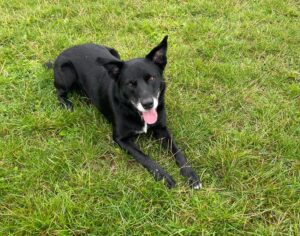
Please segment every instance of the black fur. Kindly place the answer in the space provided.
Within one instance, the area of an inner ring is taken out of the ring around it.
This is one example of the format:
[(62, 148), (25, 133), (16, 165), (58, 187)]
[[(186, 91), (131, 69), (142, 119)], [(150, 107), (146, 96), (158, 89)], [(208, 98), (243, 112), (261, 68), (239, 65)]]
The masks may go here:
[(145, 123), (136, 105), (139, 101), (145, 109), (152, 108), (154, 97), (159, 93), (157, 111), (157, 121), (153, 124), (147, 124), (148, 130), (155, 137), (161, 139), (164, 146), (169, 149), (174, 156), (177, 164), (180, 168), (180, 173), (188, 179), (190, 186), (197, 188), (201, 186), (198, 176), (187, 163), (186, 159), (182, 153), (177, 147), (168, 130), (166, 123), (166, 116), (164, 100), (165, 88), (166, 88), (163, 76), (163, 72), (167, 63), (167, 35), (160, 44), (151, 50), (151, 52), (144, 58), (139, 58), (126, 61), (121, 60), (118, 52), (114, 49), (94, 44), (85, 44), (73, 47), (64, 51), (59, 55), (54, 64), (54, 75), (55, 79), (54, 84), (57, 90), (57, 95), (61, 105), (72, 110), (73, 106), (67, 96), (70, 90), (74, 88), (78, 88), (83, 91), (95, 106), (101, 111), (108, 121), (112, 123), (113, 129), (113, 138), (120, 147), (125, 150), (139, 163), (154, 175), (156, 180), (164, 179), (168, 187), (170, 188), (175, 186), (175, 182), (171, 176), (155, 162), (142, 152), (138, 148), (133, 141), (135, 136), (144, 128)]

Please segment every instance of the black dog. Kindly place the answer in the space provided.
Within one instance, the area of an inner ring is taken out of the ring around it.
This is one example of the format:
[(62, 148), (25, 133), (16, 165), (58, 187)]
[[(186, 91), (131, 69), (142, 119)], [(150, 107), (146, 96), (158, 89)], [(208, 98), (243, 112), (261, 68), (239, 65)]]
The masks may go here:
[(201, 188), (201, 184), (197, 175), (187, 163), (187, 160), (177, 147), (168, 130), (166, 124), (166, 115), (164, 102), (165, 84), (163, 76), (163, 72), (167, 62), (167, 35), (159, 45), (154, 48), (145, 58), (139, 58), (126, 61), (122, 61), (118, 53), (115, 49), (93, 44), (86, 44), (73, 47), (66, 50), (61, 53), (56, 60), (54, 66), (55, 85), (60, 103), (65, 107), (72, 109), (72, 103), (68, 100), (67, 95), (69, 91), (75, 88), (83, 91), (95, 106), (101, 111), (108, 121), (112, 123), (113, 127), (113, 140), (123, 149), (133, 156), (133, 158), (153, 174), (156, 180), (164, 179), (168, 187), (171, 188), (175, 186), (175, 182), (172, 177), (157, 164), (137, 148), (132, 139), (138, 134), (150, 132), (157, 138), (161, 139), (164, 146), (170, 149), (175, 158), (177, 164), (180, 168), (180, 173), (188, 179), (190, 186), (196, 189)]

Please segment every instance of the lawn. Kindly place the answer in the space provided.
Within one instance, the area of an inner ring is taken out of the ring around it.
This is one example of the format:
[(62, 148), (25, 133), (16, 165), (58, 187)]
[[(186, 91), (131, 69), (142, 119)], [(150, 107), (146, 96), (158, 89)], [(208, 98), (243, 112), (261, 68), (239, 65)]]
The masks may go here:
[[(300, 235), (300, 70), (300, 19), (299, 2), (291, 0), (244, 1), (240, 0), (158, 1), (69, 1), (1, 0), (0, 8), (0, 235), (236, 235)], [(141, 135), (138, 139), (139, 146), (172, 175), (177, 183), (177, 187), (169, 191), (162, 182), (155, 182), (149, 173), (136, 163), (112, 141), (111, 127), (97, 110), (75, 93), (71, 97), (75, 108), (73, 112), (61, 109), (56, 98), (52, 71), (44, 68), (44, 63), (55, 58), (63, 49), (80, 43), (93, 42), (117, 48), (123, 60), (145, 56), (165, 35), (169, 35), (168, 64), (164, 75), (168, 85), (166, 96), (168, 123), (179, 146), (201, 178), (204, 188), (199, 191), (191, 190), (181, 176), (171, 156), (162, 149), (159, 142), (150, 137)]]

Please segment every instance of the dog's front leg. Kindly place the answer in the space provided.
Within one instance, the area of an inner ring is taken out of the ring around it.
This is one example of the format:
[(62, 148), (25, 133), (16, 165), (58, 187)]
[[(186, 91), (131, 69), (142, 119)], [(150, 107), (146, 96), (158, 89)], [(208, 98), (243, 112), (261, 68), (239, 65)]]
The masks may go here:
[(175, 182), (171, 176), (165, 171), (156, 163), (142, 152), (138, 149), (134, 142), (129, 138), (114, 138), (115, 142), (123, 149), (127, 151), (133, 158), (150, 172), (152, 173), (156, 181), (163, 179), (165, 179), (166, 183), (166, 185), (170, 188), (176, 187), (175, 186)]
[(202, 185), (197, 174), (195, 172), (190, 165), (188, 165), (187, 161), (183, 154), (178, 148), (169, 131), (166, 127), (158, 127), (154, 128), (153, 133), (155, 137), (162, 140), (162, 143), (164, 147), (171, 151), (171, 152), (175, 159), (177, 165), (179, 166), (181, 175), (182, 175), (187, 178), (191, 187), (195, 189), (199, 189), (203, 186)]

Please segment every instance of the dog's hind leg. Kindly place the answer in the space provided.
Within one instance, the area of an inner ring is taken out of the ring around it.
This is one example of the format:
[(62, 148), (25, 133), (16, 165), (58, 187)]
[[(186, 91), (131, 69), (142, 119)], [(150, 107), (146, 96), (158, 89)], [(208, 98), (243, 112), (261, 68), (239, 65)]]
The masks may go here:
[(63, 108), (67, 108), (68, 109), (73, 110), (73, 105), (71, 101), (69, 99), (68, 101), (67, 95), (68, 91), (63, 89), (57, 89), (57, 96), (60, 103)]
[(54, 84), (56, 88), (57, 92), (57, 96), (59, 101), (62, 106), (63, 107), (71, 110), (73, 109), (73, 105), (71, 101), (69, 101), (67, 96), (69, 91), (73, 88), (76, 83), (77, 79), (77, 75), (75, 70), (71, 62), (67, 61), (63, 62), (59, 61), (55, 63), (54, 72)]

